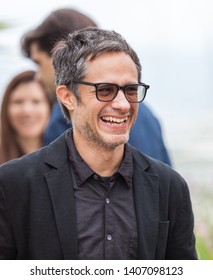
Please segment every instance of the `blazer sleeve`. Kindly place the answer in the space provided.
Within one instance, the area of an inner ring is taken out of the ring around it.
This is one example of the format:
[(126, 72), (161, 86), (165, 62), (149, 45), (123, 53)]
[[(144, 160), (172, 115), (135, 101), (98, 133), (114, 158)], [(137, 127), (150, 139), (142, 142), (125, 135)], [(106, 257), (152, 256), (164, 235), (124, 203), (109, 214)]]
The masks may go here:
[(0, 184), (0, 259), (2, 260), (6, 260), (15, 259), (16, 257), (16, 253), (14, 241), (12, 231), (11, 221), (10, 212), (6, 198), (4, 191), (2, 186)]
[[(188, 186), (184, 179), (179, 176), (178, 189), (171, 188), (169, 208), (170, 231), (168, 239), (166, 255), (166, 259), (171, 259), (188, 260), (197, 259), (197, 255), (195, 247), (195, 238), (193, 230), (194, 228), (194, 218), (191, 201), (189, 190)], [(173, 184), (177, 185), (177, 182)]]

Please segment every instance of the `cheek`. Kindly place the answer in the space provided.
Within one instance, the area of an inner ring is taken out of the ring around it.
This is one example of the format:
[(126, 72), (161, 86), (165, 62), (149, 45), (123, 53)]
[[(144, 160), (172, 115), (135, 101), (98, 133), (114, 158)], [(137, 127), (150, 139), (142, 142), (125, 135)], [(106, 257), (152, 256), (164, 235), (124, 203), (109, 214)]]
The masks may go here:
[(13, 106), (10, 106), (8, 109), (8, 117), (9, 121), (15, 121), (18, 116), (22, 114), (21, 110)]
[(49, 119), (50, 115), (50, 108), (46, 105), (41, 106), (43, 105), (40, 106), (34, 109), (36, 110), (34, 111), (36, 115), (42, 119)]
[[(97, 125), (97, 123), (99, 120), (101, 113), (107, 105), (106, 103), (98, 101), (94, 95), (94, 94), (90, 96), (88, 96), (85, 99), (81, 98), (81, 102), (76, 102), (72, 112), (71, 111), (71, 115), (72, 123), (88, 123), (93, 126), (93, 125)], [(107, 112), (109, 110), (108, 108)]]
[(134, 104), (132, 104), (131, 109), (133, 115), (136, 119), (138, 112), (138, 106), (140, 106), (136, 103)]

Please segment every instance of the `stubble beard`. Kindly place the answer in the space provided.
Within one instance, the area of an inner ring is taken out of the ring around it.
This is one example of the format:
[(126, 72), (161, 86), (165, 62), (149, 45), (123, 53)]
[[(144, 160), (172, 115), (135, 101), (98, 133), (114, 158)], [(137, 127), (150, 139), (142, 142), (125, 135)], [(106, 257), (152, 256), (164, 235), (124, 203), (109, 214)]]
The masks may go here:
[(99, 148), (111, 151), (118, 147), (120, 145), (126, 144), (129, 138), (129, 136), (127, 137), (128, 139), (124, 140), (125, 139), (118, 140), (114, 142), (105, 141), (101, 136), (94, 132), (89, 124), (90, 123), (85, 122), (83, 126), (77, 128), (79, 132), (87, 141), (98, 149)]

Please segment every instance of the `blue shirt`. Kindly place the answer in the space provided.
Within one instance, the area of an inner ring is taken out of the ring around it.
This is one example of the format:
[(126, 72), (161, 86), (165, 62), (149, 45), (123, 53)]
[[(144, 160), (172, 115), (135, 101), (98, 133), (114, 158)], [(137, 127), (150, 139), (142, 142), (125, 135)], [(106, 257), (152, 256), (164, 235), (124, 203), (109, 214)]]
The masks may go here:
[(129, 143), (140, 151), (149, 156), (159, 160), (171, 166), (171, 161), (164, 143), (160, 124), (158, 120), (151, 111), (144, 103), (140, 103), (139, 108), (138, 115), (136, 121), (131, 130), (129, 141)]

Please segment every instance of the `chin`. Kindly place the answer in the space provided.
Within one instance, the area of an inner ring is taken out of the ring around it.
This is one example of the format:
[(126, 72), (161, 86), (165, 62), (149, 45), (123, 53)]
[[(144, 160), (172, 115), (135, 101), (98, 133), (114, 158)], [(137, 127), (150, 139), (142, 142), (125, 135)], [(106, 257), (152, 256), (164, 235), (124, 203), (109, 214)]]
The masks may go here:
[(39, 135), (36, 131), (35, 133), (31, 132), (33, 133), (23, 133), (19, 135), (23, 138), (30, 139), (35, 139), (39, 137), (40, 137), (40, 132)]
[(115, 148), (121, 145), (123, 145), (127, 143), (129, 139), (129, 137), (125, 136), (121, 136), (123, 137), (119, 136), (119, 137), (111, 136), (111, 138), (107, 140), (106, 138), (105, 141), (104, 141), (107, 147), (111, 148)]

